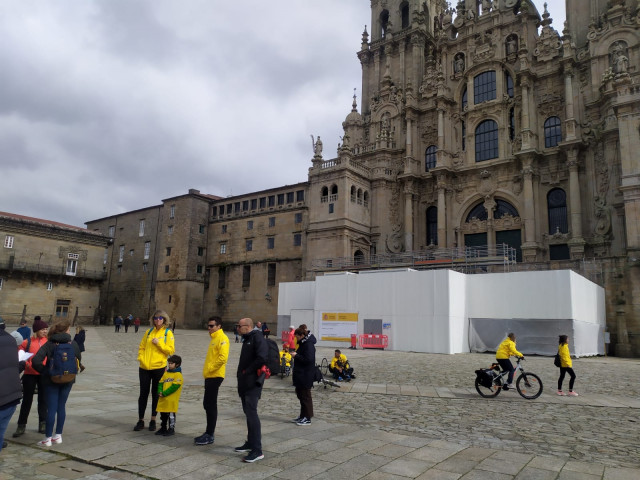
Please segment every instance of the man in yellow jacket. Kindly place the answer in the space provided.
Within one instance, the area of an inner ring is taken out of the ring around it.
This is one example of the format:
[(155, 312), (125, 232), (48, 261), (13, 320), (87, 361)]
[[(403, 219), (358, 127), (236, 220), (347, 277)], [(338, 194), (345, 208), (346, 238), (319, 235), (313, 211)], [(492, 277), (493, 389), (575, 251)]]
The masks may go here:
[(512, 383), (515, 370), (509, 358), (513, 355), (524, 359), (524, 355), (516, 350), (516, 338), (515, 333), (511, 332), (498, 348), (496, 354), (496, 359), (502, 369), (509, 372), (506, 388), (514, 388)]
[(194, 439), (195, 445), (205, 445), (214, 443), (214, 434), (217, 421), (217, 400), (219, 388), (224, 379), (228, 360), (230, 342), (228, 338), (222, 329), (221, 317), (213, 316), (208, 319), (207, 326), (211, 340), (208, 349), (203, 368), (204, 384), (204, 391), (203, 406), (206, 412), (207, 422), (206, 430), (204, 434)]

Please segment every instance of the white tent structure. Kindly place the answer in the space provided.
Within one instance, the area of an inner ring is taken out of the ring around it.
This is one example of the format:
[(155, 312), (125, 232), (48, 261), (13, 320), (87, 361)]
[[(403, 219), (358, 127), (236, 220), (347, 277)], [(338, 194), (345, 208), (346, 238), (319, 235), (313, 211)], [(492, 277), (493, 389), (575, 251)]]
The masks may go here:
[(279, 288), (278, 324), (280, 331), (291, 325), (306, 324), (324, 346), (348, 346), (351, 334), (383, 334), (389, 338), (388, 349), (432, 353), (462, 353), (474, 351), (494, 351), (509, 331), (516, 332), (518, 350), (526, 354), (552, 355), (556, 353), (558, 334), (567, 334), (571, 339), (571, 352), (578, 356), (604, 354), (605, 299), (603, 289), (576, 273), (568, 270), (467, 275), (449, 270), (421, 270), (403, 269), (331, 274), (319, 277), (313, 282), (281, 283)]

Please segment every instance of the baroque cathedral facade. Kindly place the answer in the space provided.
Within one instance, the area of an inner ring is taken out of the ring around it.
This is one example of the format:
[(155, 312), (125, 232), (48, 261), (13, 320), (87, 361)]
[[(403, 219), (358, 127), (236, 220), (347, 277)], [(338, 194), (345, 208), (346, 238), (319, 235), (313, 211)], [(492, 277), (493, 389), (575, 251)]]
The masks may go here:
[[(337, 268), (373, 268), (381, 256), (404, 258), (481, 246), (490, 253), (507, 244), (515, 256), (510, 271), (571, 268), (606, 287), (608, 328), (615, 355), (640, 355), (640, 116), (640, 7), (635, 0), (567, 0), (567, 22), (558, 33), (546, 8), (541, 14), (529, 0), (460, 0), (453, 8), (441, 0), (371, 0), (371, 28), (364, 31), (358, 57), (362, 67), (362, 86), (359, 110), (355, 94), (351, 111), (343, 122), (344, 134), (335, 158), (324, 159), (321, 139), (316, 139), (307, 182), (227, 199), (191, 192), (182, 199), (198, 205), (199, 221), (187, 211), (188, 223), (205, 229), (198, 249), (193, 247), (193, 231), (188, 229), (183, 244), (177, 235), (170, 240), (160, 214), (154, 228), (164, 249), (151, 263), (155, 272), (144, 285), (143, 301), (175, 312), (187, 324), (199, 325), (203, 317), (214, 314), (234, 322), (241, 314), (272, 323), (276, 321), (278, 282), (308, 280)], [(166, 266), (167, 241), (190, 254), (175, 268)], [(126, 310), (137, 308), (127, 299), (127, 282), (141, 285), (137, 272), (121, 278), (119, 291)], [(105, 232), (119, 218), (140, 213), (133, 212), (87, 223), (88, 228)], [(173, 290), (182, 303), (171, 307), (166, 303)], [(104, 295), (103, 306), (113, 305), (113, 296)], [(502, 271), (503, 265), (489, 265), (485, 271)], [(117, 255), (118, 238), (109, 255)]]

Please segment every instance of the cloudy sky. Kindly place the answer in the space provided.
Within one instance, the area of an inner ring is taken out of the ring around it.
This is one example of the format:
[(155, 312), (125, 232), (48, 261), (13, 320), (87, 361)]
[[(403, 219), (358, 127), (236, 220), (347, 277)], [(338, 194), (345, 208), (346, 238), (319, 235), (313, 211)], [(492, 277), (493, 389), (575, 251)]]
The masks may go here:
[[(187, 0), (2, 0), (0, 10), (0, 210), (81, 226), (89, 220), (161, 203), (161, 199), (186, 193), (190, 187), (219, 196), (235, 195), (305, 181), (312, 154), (310, 134), (322, 136), (325, 158), (334, 158), (342, 130), (341, 123), (350, 111), (354, 86), (360, 96), (361, 72), (357, 56), (365, 23), (370, 32), (370, 2), (366, 0), (241, 1)], [(555, 1), (550, 10), (556, 29), (562, 30), (565, 2)], [(534, 1), (541, 13), (543, 1)]]

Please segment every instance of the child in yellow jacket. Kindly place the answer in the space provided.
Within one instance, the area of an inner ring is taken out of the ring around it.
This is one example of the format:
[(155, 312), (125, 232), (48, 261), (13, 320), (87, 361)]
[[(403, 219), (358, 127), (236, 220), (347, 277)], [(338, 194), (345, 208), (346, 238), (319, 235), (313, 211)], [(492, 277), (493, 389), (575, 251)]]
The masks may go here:
[(167, 361), (168, 365), (167, 369), (160, 380), (158, 386), (158, 391), (159, 397), (157, 409), (161, 416), (161, 427), (156, 433), (156, 435), (170, 436), (175, 434), (175, 424), (179, 401), (182, 390), (183, 378), (181, 371), (181, 357), (177, 355), (171, 355)]

